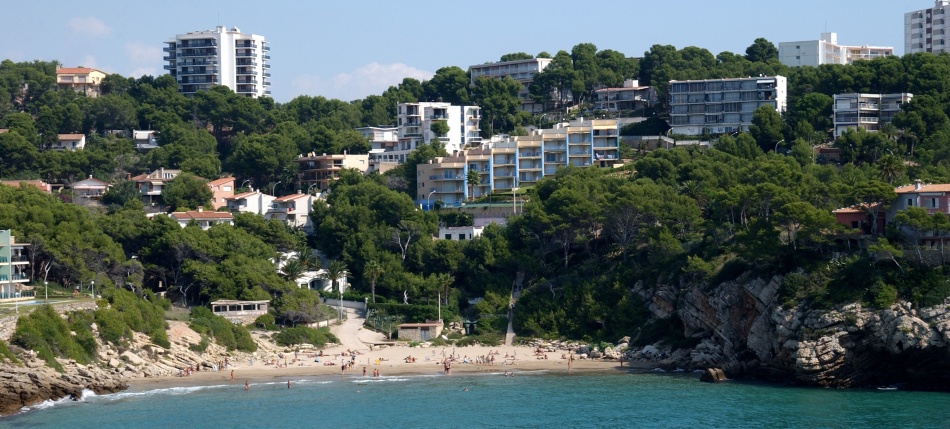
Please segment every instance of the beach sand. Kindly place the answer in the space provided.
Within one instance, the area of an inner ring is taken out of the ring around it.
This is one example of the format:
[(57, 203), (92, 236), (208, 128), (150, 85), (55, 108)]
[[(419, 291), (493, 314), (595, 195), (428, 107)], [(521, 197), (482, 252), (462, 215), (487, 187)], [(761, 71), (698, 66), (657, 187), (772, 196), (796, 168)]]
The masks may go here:
[[(130, 390), (137, 391), (171, 387), (229, 383), (242, 384), (246, 381), (256, 382), (295, 379), (320, 376), (362, 377), (364, 367), (368, 378), (372, 376), (374, 370), (379, 370), (380, 376), (409, 375), (434, 375), (443, 373), (442, 354), (449, 356), (454, 352), (458, 359), (451, 365), (451, 374), (520, 372), (525, 371), (544, 371), (565, 373), (601, 371), (647, 372), (655, 368), (655, 363), (625, 362), (622, 368), (619, 361), (575, 359), (568, 370), (568, 360), (561, 357), (568, 352), (547, 352), (548, 359), (538, 359), (530, 346), (507, 346), (427, 347), (410, 347), (397, 341), (396, 345), (358, 351), (355, 360), (356, 364), (344, 372), (340, 370), (342, 360), (350, 361), (351, 357), (339, 355), (348, 351), (341, 346), (325, 349), (323, 357), (311, 357), (312, 352), (298, 353), (295, 361), (293, 352), (285, 354), (287, 366), (275, 367), (256, 358), (251, 366), (248, 361), (236, 362), (230, 368), (217, 371), (201, 371), (186, 377), (166, 377), (129, 380)], [(475, 357), (487, 355), (496, 352), (494, 365), (461, 363), (465, 357), (474, 362)], [(409, 355), (417, 359), (413, 364), (404, 361)], [(234, 373), (234, 381), (230, 381), (232, 369)], [(332, 366), (325, 365), (325, 362), (334, 362)]]

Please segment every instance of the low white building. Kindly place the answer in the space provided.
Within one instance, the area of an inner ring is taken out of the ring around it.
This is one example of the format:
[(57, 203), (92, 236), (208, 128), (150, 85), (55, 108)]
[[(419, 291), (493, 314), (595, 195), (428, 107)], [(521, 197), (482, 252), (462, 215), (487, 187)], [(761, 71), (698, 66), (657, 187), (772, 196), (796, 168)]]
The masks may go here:
[(300, 228), (306, 231), (312, 230), (313, 226), (309, 216), (313, 202), (317, 197), (306, 194), (298, 193), (276, 198), (272, 202), (269, 209), (265, 214), (265, 219), (278, 219), (293, 228)]
[(137, 150), (144, 152), (157, 148), (158, 144), (156, 136), (156, 131), (148, 130), (133, 130), (133, 141)]
[(484, 228), (485, 227), (479, 226), (447, 227), (443, 226), (439, 228), (439, 234), (437, 238), (441, 239), (458, 241), (471, 240), (480, 236)]
[(833, 96), (834, 124), (834, 136), (837, 137), (843, 134), (846, 130), (859, 128), (869, 132), (878, 132), (882, 124), (891, 122), (896, 114), (901, 111), (903, 104), (910, 102), (914, 94), (906, 93), (884, 94), (871, 94), (849, 93), (847, 94), (837, 94)]
[(779, 42), (779, 59), (781, 63), (790, 66), (809, 66), (816, 67), (823, 64), (851, 64), (855, 61), (866, 60), (893, 55), (894, 47), (863, 45), (859, 46), (845, 45), (839, 45), (836, 32), (821, 33), (820, 39), (814, 40), (787, 42)]
[(43, 148), (47, 150), (70, 151), (74, 151), (83, 150), (86, 143), (86, 139), (84, 134), (57, 134), (57, 143), (47, 143)]
[[(436, 141), (442, 143), (448, 153), (462, 149), (465, 145), (476, 145), (481, 143), (480, 128), (480, 108), (476, 106), (455, 106), (445, 102), (418, 102), (414, 103), (401, 103), (397, 105), (397, 146), (392, 152), (393, 157), (404, 163), (406, 155), (421, 144)], [(448, 132), (443, 136), (437, 136), (431, 129), (434, 122), (444, 121), (448, 127)]]
[[(326, 276), (326, 270), (321, 268), (317, 270), (310, 270), (302, 272), (294, 281), (298, 288), (305, 288), (313, 290), (320, 290), (328, 292), (334, 292), (332, 282)], [(278, 274), (284, 274), (284, 268), (289, 261), (298, 258), (298, 252), (284, 252), (280, 253), (280, 257), (275, 262)], [(342, 287), (344, 291), (347, 287), (347, 280), (346, 276), (342, 276), (337, 279), (336, 284), (338, 288)]]

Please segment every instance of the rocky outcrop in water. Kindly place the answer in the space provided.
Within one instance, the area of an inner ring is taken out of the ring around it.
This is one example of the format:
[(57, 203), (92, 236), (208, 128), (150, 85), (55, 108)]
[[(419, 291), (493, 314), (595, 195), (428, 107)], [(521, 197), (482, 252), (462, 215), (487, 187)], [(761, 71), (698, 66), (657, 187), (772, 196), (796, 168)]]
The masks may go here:
[(670, 356), (661, 362), (671, 368), (677, 367), (689, 370), (721, 367), (730, 378), (746, 377), (827, 387), (875, 386), (901, 384), (911, 388), (950, 390), (950, 302), (927, 308), (914, 308), (909, 302), (900, 302), (884, 310), (866, 308), (858, 304), (845, 305), (829, 310), (812, 310), (800, 304), (789, 308), (781, 306), (776, 300), (782, 278), (777, 276), (769, 279), (742, 278), (711, 287), (682, 284), (663, 284), (649, 290), (640, 283), (634, 290), (644, 298), (655, 318), (666, 319), (676, 316), (681, 321), (686, 335), (699, 340), (699, 344), (687, 352), (665, 351)]
[(49, 368), (40, 360), (29, 360), (21, 366), (9, 365), (0, 365), (0, 415), (16, 413), (24, 407), (50, 400), (65, 398), (81, 399), (84, 389), (99, 394), (111, 393), (123, 390), (128, 387), (121, 377), (92, 365), (79, 365), (73, 362), (65, 362), (65, 372), (61, 374)]

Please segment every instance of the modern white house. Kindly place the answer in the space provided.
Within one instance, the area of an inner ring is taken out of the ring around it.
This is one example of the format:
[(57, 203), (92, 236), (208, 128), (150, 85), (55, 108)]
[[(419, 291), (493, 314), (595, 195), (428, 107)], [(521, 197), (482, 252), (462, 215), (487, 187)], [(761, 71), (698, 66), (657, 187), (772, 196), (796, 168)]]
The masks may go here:
[[(326, 270), (321, 269), (301, 272), (294, 281), (298, 288), (305, 288), (313, 290), (320, 290), (332, 292), (332, 282), (326, 278)], [(280, 257), (274, 261), (279, 274), (284, 272), (284, 268), (289, 261), (298, 257), (299, 253), (295, 251), (290, 252), (285, 252), (279, 253)], [(337, 285), (345, 290), (347, 286), (347, 280), (346, 276), (342, 276), (335, 281)]]
[(458, 241), (471, 240), (480, 236), (484, 228), (483, 226), (472, 226), (454, 227), (440, 226), (437, 239), (453, 240)]
[(306, 231), (310, 231), (314, 227), (309, 216), (315, 196), (301, 193), (293, 194), (276, 198), (272, 201), (270, 207), (264, 215), (266, 219), (277, 219), (285, 223), (292, 228), (301, 228)]
[(86, 143), (86, 139), (84, 134), (58, 134), (56, 143), (47, 143), (44, 147), (45, 150), (69, 151), (74, 151), (83, 150)]
[(894, 47), (864, 45), (858, 46), (842, 45), (838, 44), (837, 33), (831, 32), (824, 32), (818, 40), (813, 40), (786, 42), (779, 43), (779, 61), (788, 66), (811, 66), (816, 67), (823, 64), (851, 64), (855, 61), (866, 60), (893, 55)]
[(634, 110), (648, 107), (656, 102), (656, 94), (653, 88), (649, 86), (640, 86), (638, 80), (625, 80), (621, 87), (602, 88), (594, 91), (595, 97), (594, 110), (604, 110), (610, 112), (616, 112), (624, 110)]
[(747, 130), (752, 123), (753, 112), (761, 106), (766, 105), (781, 113), (787, 110), (787, 81), (785, 76), (763, 76), (745, 78), (669, 81), (670, 124), (674, 134), (684, 135), (721, 134)]
[(158, 144), (156, 136), (156, 131), (150, 130), (132, 130), (133, 137), (133, 141), (137, 150), (144, 152), (157, 148)]
[(902, 105), (912, 100), (914, 94), (906, 93), (884, 94), (871, 94), (849, 93), (847, 94), (837, 94), (833, 96), (834, 124), (834, 136), (838, 137), (848, 129), (854, 129), (859, 128), (869, 132), (878, 132), (881, 124), (891, 122), (896, 114), (901, 111)]
[[(480, 108), (476, 106), (455, 106), (445, 102), (416, 102), (414, 103), (398, 103), (397, 108), (397, 144), (391, 154), (394, 159), (404, 162), (406, 155), (421, 144), (436, 141), (441, 142), (449, 153), (459, 150), (467, 145), (476, 145), (481, 142), (480, 131)], [(445, 122), (448, 126), (448, 132), (443, 136), (438, 136), (431, 130), (432, 124), (440, 121)]]
[(167, 63), (164, 67), (178, 82), (179, 92), (189, 96), (198, 91), (210, 89), (212, 85), (223, 85), (240, 94), (252, 97), (270, 96), (270, 48), (264, 37), (260, 35), (243, 33), (236, 27), (227, 30), (224, 26), (218, 26), (213, 30), (192, 32), (178, 35), (166, 42), (164, 59)]
[(394, 154), (398, 146), (398, 128), (391, 126), (378, 126), (376, 127), (363, 127), (355, 129), (370, 143), (369, 162), (369, 172), (376, 171), (382, 173), (392, 168), (400, 163), (399, 157)]
[(532, 99), (529, 89), (535, 75), (544, 70), (553, 59), (547, 58), (528, 59), (500, 62), (493, 62), (470, 66), (468, 70), (472, 85), (480, 78), (503, 78), (507, 76), (521, 83), (522, 88), (518, 95), (521, 100), (521, 110), (534, 113), (541, 113), (545, 111), (545, 105)]
[(950, 0), (936, 0), (933, 8), (923, 9), (905, 13), (904, 18), (904, 53), (909, 54), (923, 52), (935, 53), (950, 52), (950, 33), (948, 33), (948, 24), (947, 20), (950, 16)]
[(183, 228), (193, 221), (197, 223), (202, 230), (208, 230), (212, 225), (220, 224), (233, 225), (233, 217), (231, 213), (225, 212), (205, 211), (201, 206), (195, 211), (174, 212), (169, 215)]
[(108, 190), (111, 186), (109, 183), (96, 179), (89, 175), (87, 178), (73, 183), (68, 186), (72, 189), (76, 196), (87, 198), (98, 199), (102, 197)]
[(251, 191), (231, 196), (225, 198), (228, 210), (232, 212), (247, 213), (252, 213), (264, 216), (270, 208), (273, 202), (276, 197), (260, 192), (260, 190), (251, 190)]

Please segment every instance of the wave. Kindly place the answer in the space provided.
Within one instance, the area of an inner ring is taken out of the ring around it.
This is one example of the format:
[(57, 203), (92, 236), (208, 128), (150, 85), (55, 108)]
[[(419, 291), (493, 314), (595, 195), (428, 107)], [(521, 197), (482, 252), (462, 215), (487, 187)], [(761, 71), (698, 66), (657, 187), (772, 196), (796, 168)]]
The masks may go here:
[(391, 382), (400, 382), (409, 381), (409, 378), (399, 377), (375, 377), (377, 378), (358, 379), (350, 381), (353, 383), (362, 384), (370, 383)]
[(98, 396), (100, 398), (113, 400), (140, 397), (145, 397), (165, 395), (184, 395), (203, 390), (217, 389), (227, 387), (230, 385), (203, 385), (201, 386), (173, 387), (156, 389), (136, 392), (120, 392), (106, 395)]
[(49, 399), (34, 405), (22, 407), (20, 412), (24, 412), (48, 409), (56, 406), (74, 402), (83, 402), (98, 396), (91, 390), (87, 389), (83, 389), (80, 398), (76, 399), (69, 396), (57, 399)]

